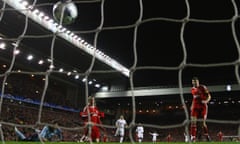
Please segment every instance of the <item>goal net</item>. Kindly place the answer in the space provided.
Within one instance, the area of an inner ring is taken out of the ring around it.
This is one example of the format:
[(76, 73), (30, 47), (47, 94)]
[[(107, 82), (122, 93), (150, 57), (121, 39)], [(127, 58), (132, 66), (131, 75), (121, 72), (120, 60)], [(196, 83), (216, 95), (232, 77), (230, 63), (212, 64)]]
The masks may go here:
[[(238, 110), (240, 106), (240, 87), (239, 64), (240, 59), (239, 30), (239, 14), (240, 2), (235, 0), (209, 1), (177, 0), (173, 2), (168, 0), (162, 1), (133, 0), (129, 1), (115, 0), (72, 0), (78, 9), (78, 16), (74, 23), (66, 25), (53, 19), (53, 7), (59, 0), (1, 0), (0, 4), (1, 8), (0, 15), (0, 74), (1, 88), (0, 111), (0, 134), (2, 142), (22, 139), (16, 133), (16, 129), (25, 134), (32, 134), (46, 126), (54, 126), (56, 121), (63, 134), (63, 141), (80, 141), (86, 127), (79, 114), (88, 103), (88, 96), (95, 96), (97, 107), (106, 115), (102, 119), (101, 141), (119, 142), (119, 137), (114, 136), (116, 128), (115, 123), (120, 115), (124, 115), (128, 125), (125, 132), (124, 141), (132, 143), (138, 141), (136, 134), (136, 128), (139, 123), (145, 128), (143, 142), (152, 141), (152, 132), (158, 133), (157, 141), (174, 141), (178, 142), (185, 141), (184, 135), (189, 136), (189, 129), (191, 121), (189, 114), (192, 98), (190, 91), (191, 87), (191, 79), (194, 75), (200, 78), (200, 82), (207, 86), (212, 96), (209, 106), (207, 122), (209, 133), (213, 141), (219, 141), (218, 132), (223, 132), (223, 141), (239, 141), (240, 129), (240, 115)], [(203, 134), (199, 129), (198, 134), (198, 141), (205, 141)]]

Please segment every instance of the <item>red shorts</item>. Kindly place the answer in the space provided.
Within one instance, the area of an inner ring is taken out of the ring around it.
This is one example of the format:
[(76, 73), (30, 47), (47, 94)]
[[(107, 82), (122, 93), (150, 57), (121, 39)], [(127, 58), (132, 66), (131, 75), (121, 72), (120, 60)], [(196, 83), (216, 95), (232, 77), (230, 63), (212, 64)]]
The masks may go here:
[(100, 131), (98, 127), (97, 126), (93, 126), (92, 128), (91, 135), (92, 140), (100, 139)]
[[(92, 126), (91, 131), (91, 136), (92, 140), (96, 140), (98, 138), (99, 140), (100, 136), (100, 130), (98, 126)], [(87, 126), (84, 130), (84, 134), (87, 135), (89, 134), (89, 127)], [(87, 122), (85, 122), (85, 125), (87, 125)]]
[(201, 107), (193, 107), (191, 111), (191, 116), (193, 117), (206, 119), (207, 118), (208, 108), (207, 106), (203, 106)]

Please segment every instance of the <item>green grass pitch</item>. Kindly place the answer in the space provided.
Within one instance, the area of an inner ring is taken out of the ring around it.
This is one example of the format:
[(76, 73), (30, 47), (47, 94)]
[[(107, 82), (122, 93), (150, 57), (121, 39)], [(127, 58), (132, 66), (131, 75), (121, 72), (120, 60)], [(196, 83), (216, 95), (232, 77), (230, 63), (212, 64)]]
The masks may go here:
[[(240, 142), (238, 142), (196, 142), (193, 144), (236, 144)], [(13, 141), (8, 141), (4, 143), (7, 144), (39, 144), (42, 142), (29, 142)], [(43, 142), (46, 144), (76, 144), (79, 142)], [(154, 144), (163, 144), (169, 143), (176, 144), (188, 144), (184, 142), (158, 142)], [(119, 142), (106, 142), (102, 143), (104, 142), (100, 143), (102, 142), (98, 143), (99, 144), (119, 144)], [(152, 142), (143, 142), (140, 144), (153, 144)], [(123, 144), (132, 144), (129, 142), (123, 142)], [(82, 142), (82, 144), (86, 144), (86, 142)], [(135, 142), (136, 144), (139, 142)]]

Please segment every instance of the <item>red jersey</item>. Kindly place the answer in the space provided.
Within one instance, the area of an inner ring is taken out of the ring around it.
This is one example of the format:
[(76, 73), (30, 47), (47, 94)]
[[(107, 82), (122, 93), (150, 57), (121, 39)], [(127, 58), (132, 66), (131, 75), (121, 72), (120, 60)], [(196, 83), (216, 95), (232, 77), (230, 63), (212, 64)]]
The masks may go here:
[(202, 101), (207, 99), (208, 95), (208, 91), (207, 87), (203, 85), (199, 85), (198, 87), (192, 87), (191, 92), (193, 97), (192, 104), (192, 108), (198, 108), (206, 106), (206, 104), (202, 103)]
[(219, 139), (219, 141), (223, 141), (223, 134), (220, 130), (220, 133), (219, 131), (217, 135)]
[(84, 121), (88, 121), (88, 111), (90, 114), (90, 118), (91, 122), (99, 124), (101, 123), (100, 118), (103, 117), (104, 117), (104, 113), (100, 112), (99, 111), (97, 107), (95, 106), (86, 106), (83, 110), (83, 112), (80, 112), (80, 116), (86, 120)]
[[(88, 122), (88, 112), (90, 115), (90, 121), (94, 124), (101, 124), (101, 122), (100, 118), (105, 116), (103, 112), (99, 112), (98, 108), (94, 105), (89, 105), (85, 107), (84, 106), (83, 112), (80, 112), (80, 115), (83, 120), (84, 120), (85, 124), (85, 126)], [(91, 129), (91, 136), (92, 140), (95, 140), (100, 138), (100, 133), (99, 126), (93, 125)], [(89, 131), (88, 127), (86, 128), (85, 129), (85, 135), (88, 135), (88, 129)]]
[(169, 134), (167, 137), (167, 140), (169, 143), (172, 139), (171, 135)]

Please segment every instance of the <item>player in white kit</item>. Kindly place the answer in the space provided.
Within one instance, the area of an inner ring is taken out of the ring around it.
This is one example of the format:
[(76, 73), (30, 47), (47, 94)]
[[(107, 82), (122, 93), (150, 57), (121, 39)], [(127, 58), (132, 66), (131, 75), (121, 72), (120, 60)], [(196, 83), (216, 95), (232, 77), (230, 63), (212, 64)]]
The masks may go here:
[(152, 142), (155, 143), (157, 142), (157, 136), (158, 136), (160, 135), (156, 132), (152, 133), (151, 132), (148, 134), (152, 135)]
[(116, 128), (115, 136), (120, 136), (120, 143), (122, 143), (124, 138), (125, 131), (125, 127), (127, 127), (127, 123), (126, 120), (125, 120), (123, 115), (122, 114), (118, 120), (117, 120), (115, 124), (117, 129)]
[(141, 143), (143, 139), (144, 135), (144, 128), (141, 123), (139, 123), (136, 129), (137, 138), (139, 143)]

